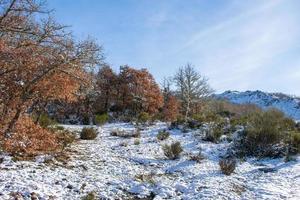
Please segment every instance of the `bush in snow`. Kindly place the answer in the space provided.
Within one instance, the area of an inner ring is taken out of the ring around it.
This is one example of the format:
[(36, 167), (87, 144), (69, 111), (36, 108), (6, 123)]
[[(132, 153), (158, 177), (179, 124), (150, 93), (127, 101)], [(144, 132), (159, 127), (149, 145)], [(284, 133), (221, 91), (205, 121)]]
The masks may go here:
[(62, 145), (62, 146), (63, 151), (65, 147), (66, 147), (75, 141), (76, 137), (73, 133), (67, 130), (60, 130), (62, 131), (57, 131), (55, 132), (59, 141)]
[(220, 160), (219, 163), (220, 168), (223, 174), (228, 175), (232, 174), (234, 171), (236, 167), (236, 160), (231, 158), (224, 158)]
[(166, 144), (163, 147), (164, 155), (169, 158), (169, 159), (174, 160), (180, 157), (180, 155), (183, 150), (181, 145), (180, 142), (176, 141), (178, 142), (174, 142), (171, 144), (170, 145)]
[(167, 139), (170, 135), (170, 133), (165, 130), (161, 131), (157, 134), (156, 138), (157, 136), (157, 139), (161, 141)]
[(140, 140), (139, 139), (135, 139), (134, 141), (134, 145), (139, 145), (140, 144)]
[(87, 195), (82, 198), (82, 200), (96, 200), (96, 194), (93, 192), (89, 192)]
[(139, 129), (135, 129), (135, 130), (128, 131), (117, 129), (118, 130), (114, 130), (109, 134), (112, 136), (114, 136), (126, 138), (138, 138), (142, 135), (141, 134)]
[(151, 119), (149, 114), (146, 112), (141, 112), (138, 116), (138, 120), (137, 118), (138, 122), (139, 123), (140, 123), (144, 124), (150, 120)]
[(198, 163), (202, 162), (201, 161), (205, 159), (206, 158), (202, 155), (201, 150), (198, 154), (194, 154), (190, 155), (190, 159), (188, 160), (194, 161)]
[(288, 143), (290, 146), (290, 153), (294, 154), (296, 153), (300, 153), (300, 132), (299, 132), (294, 131), (290, 133), (290, 138), (288, 142)]
[(91, 128), (83, 128), (80, 135), (80, 139), (87, 140), (92, 140), (96, 138), (97, 136), (97, 131), (95, 129)]
[(249, 117), (249, 120), (245, 130), (245, 138), (242, 145), (239, 147), (245, 148), (247, 154), (256, 156), (265, 157), (270, 157), (279, 156), (281, 151), (280, 149), (285, 149), (281, 147), (288, 134), (289, 131), (295, 128), (295, 124), (291, 120), (286, 118), (283, 113), (274, 109), (271, 109), (264, 112), (260, 112), (254, 113)]
[(99, 115), (96, 115), (95, 118), (95, 124), (97, 125), (101, 125), (105, 124), (108, 120), (109, 118), (108, 114), (103, 114)]
[(226, 129), (227, 123), (225, 119), (221, 119), (219, 120), (214, 122), (209, 125), (207, 130), (205, 132), (205, 136), (204, 140), (213, 142), (217, 142), (219, 141), (221, 136), (226, 133)]

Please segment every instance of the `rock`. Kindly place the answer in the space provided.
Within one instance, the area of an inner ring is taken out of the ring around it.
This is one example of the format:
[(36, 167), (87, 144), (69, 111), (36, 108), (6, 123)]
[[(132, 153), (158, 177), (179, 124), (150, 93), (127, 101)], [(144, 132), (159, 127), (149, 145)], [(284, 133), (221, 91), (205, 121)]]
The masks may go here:
[(74, 187), (72, 185), (68, 184), (67, 187), (69, 189), (73, 189)]
[(270, 173), (274, 172), (278, 171), (274, 168), (267, 167), (263, 168), (259, 168), (258, 170), (263, 172), (265, 173), (269, 173), (272, 172)]
[(31, 194), (31, 200), (38, 200), (39, 198), (37, 194), (33, 192)]

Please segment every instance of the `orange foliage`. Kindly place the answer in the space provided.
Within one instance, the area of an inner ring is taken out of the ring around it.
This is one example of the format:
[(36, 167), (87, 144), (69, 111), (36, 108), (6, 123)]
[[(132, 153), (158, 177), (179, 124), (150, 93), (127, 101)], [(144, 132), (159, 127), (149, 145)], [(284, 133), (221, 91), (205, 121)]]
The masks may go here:
[(120, 86), (118, 87), (121, 94), (120, 98), (121, 102), (121, 107), (126, 110), (131, 110), (135, 114), (142, 112), (146, 112), (150, 114), (154, 114), (158, 112), (158, 109), (162, 107), (163, 103), (163, 97), (159, 87), (155, 81), (152, 75), (145, 69), (138, 70), (131, 68), (127, 66), (123, 66), (121, 70), (119, 77)]
[(178, 105), (179, 106), (178, 102), (175, 96), (171, 95), (166, 99), (166, 100), (164, 104), (163, 110), (163, 114), (164, 120), (173, 122), (177, 120), (177, 117), (179, 113)]
[(55, 134), (48, 131), (39, 126), (34, 124), (30, 117), (24, 116), (18, 120), (12, 133), (11, 137), (3, 139), (2, 149), (8, 152), (14, 154), (18, 154), (35, 155), (41, 153), (47, 153), (55, 151), (61, 147), (57, 138)]

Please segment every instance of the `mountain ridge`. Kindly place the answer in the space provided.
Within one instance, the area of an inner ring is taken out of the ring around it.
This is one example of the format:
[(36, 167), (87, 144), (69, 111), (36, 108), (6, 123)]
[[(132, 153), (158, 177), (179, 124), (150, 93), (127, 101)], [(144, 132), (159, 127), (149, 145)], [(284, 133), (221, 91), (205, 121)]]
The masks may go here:
[(280, 110), (286, 114), (288, 116), (298, 121), (300, 121), (300, 98), (295, 96), (285, 94), (281, 93), (273, 93), (265, 92), (258, 90), (252, 91), (248, 90), (243, 92), (228, 90), (220, 94), (216, 94), (215, 96), (219, 99), (224, 99), (229, 101), (230, 102), (238, 104), (244, 104), (249, 103), (254, 104), (264, 109), (273, 108), (271, 107), (276, 108)]

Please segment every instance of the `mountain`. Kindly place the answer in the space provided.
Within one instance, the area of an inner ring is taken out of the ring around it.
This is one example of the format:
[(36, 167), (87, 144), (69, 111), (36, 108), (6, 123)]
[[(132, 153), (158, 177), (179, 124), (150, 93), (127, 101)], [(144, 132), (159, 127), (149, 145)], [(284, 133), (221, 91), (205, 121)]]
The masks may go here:
[(280, 93), (268, 93), (257, 90), (258, 91), (247, 91), (243, 92), (233, 91), (227, 91), (221, 94), (217, 94), (216, 97), (220, 99), (225, 99), (233, 103), (242, 104), (249, 103), (254, 104), (264, 109), (270, 108), (273, 107), (278, 109), (285, 113), (288, 116), (298, 121), (300, 121), (300, 98)]

